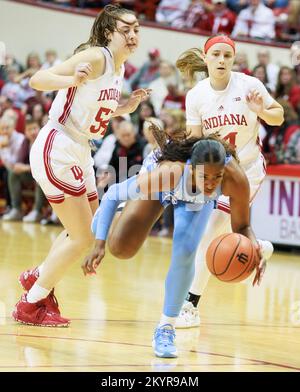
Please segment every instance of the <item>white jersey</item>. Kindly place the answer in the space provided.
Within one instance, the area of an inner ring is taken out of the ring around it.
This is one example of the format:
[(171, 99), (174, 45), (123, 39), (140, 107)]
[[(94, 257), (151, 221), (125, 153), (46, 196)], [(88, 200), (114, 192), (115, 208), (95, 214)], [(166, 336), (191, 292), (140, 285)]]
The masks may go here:
[(211, 87), (209, 77), (199, 82), (187, 93), (186, 100), (186, 109), (187, 125), (202, 125), (203, 135), (208, 135), (215, 132), (219, 132), (222, 138), (235, 145), (240, 160), (241, 166), (245, 167), (252, 162), (258, 160), (260, 153), (260, 142), (258, 133), (260, 125), (258, 115), (249, 109), (246, 101), (246, 97), (250, 90), (255, 89), (259, 91), (263, 98), (265, 108), (269, 108), (272, 104), (274, 100), (268, 92), (263, 84), (256, 78), (237, 72), (231, 72), (231, 77), (226, 89), (222, 91), (216, 91)]
[(120, 74), (116, 76), (113, 56), (109, 49), (105, 47), (99, 47), (104, 55), (106, 64), (104, 74), (97, 79), (85, 81), (87, 82), (79, 87), (71, 87), (67, 89), (60, 90), (52, 104), (49, 114), (49, 118), (50, 122), (55, 123), (68, 134), (75, 139), (98, 139), (103, 137), (112, 114), (116, 110), (121, 94), (124, 71), (124, 65)]

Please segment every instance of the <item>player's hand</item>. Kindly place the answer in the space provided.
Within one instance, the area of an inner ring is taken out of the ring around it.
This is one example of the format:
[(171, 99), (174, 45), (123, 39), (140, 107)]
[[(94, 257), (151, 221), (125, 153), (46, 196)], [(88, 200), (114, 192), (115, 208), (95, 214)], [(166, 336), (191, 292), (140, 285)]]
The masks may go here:
[(266, 261), (262, 256), (259, 244), (257, 243), (255, 246), (257, 254), (257, 261), (258, 259), (256, 266), (256, 273), (252, 284), (254, 287), (257, 283), (258, 287), (260, 284), (266, 268)]
[(152, 90), (150, 89), (137, 89), (132, 92), (126, 104), (126, 108), (129, 114), (135, 111), (141, 102), (142, 102), (148, 99), (150, 94)]
[(264, 108), (264, 105), (263, 98), (259, 91), (255, 90), (251, 90), (247, 96), (246, 95), (246, 100), (249, 108), (258, 115), (263, 112)]
[(85, 276), (88, 275), (96, 274), (96, 268), (98, 267), (102, 260), (105, 254), (105, 245), (106, 241), (101, 240), (97, 240), (93, 250), (84, 260), (81, 266), (82, 269)]
[(74, 74), (74, 86), (78, 87), (85, 83), (88, 79), (89, 75), (91, 74), (92, 70), (91, 64), (87, 63), (81, 63), (77, 65)]

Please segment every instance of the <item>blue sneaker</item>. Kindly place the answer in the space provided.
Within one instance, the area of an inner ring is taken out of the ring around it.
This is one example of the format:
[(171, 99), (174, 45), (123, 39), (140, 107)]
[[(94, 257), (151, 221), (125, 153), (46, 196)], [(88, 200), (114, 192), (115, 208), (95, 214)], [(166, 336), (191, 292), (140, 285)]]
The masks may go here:
[(157, 327), (154, 333), (152, 344), (156, 356), (164, 358), (177, 358), (177, 349), (175, 345), (175, 330), (171, 324), (166, 324), (160, 327)]

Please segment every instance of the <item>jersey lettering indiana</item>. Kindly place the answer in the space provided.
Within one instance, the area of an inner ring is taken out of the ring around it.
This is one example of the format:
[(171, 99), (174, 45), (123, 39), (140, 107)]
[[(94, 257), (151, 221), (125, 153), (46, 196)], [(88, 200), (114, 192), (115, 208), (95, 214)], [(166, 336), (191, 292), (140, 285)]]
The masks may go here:
[(54, 122), (64, 127), (63, 129), (71, 136), (83, 136), (88, 139), (98, 139), (103, 137), (105, 133), (110, 119), (113, 113), (116, 109), (121, 95), (124, 71), (123, 65), (119, 76), (115, 72), (115, 68), (112, 54), (108, 48), (104, 47), (98, 47), (104, 55), (106, 64), (104, 74), (97, 79), (85, 81), (87, 82), (79, 87), (72, 87), (65, 89), (59, 91), (52, 105), (49, 115), (50, 121)]

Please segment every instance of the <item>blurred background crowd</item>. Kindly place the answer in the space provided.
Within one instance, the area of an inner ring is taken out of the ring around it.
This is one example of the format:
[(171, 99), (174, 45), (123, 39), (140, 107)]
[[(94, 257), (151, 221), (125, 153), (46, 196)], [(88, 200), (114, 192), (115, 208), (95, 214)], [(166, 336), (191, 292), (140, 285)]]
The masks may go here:
[[(29, 151), (39, 131), (47, 121), (49, 108), (55, 96), (55, 92), (41, 93), (30, 88), (29, 79), (38, 70), (48, 68), (65, 59), (59, 59), (54, 49), (49, 48), (41, 59), (37, 53), (29, 52), (25, 65), (12, 53), (6, 54), (5, 65), (0, 67), (0, 213), (3, 221), (15, 221), (22, 220), (26, 222), (57, 223), (57, 220), (40, 189), (31, 176), (29, 161)], [(151, 88), (152, 93), (148, 101), (142, 103), (134, 114), (113, 118), (103, 140), (94, 142), (96, 147), (93, 153), (99, 195), (106, 191), (109, 184), (137, 173), (145, 157), (156, 146), (149, 128), (149, 119), (157, 123), (165, 129), (170, 138), (176, 138), (185, 127), (185, 94), (197, 80), (191, 84), (179, 74), (174, 64), (167, 60), (167, 54), (154, 47), (148, 53), (143, 65), (138, 69), (131, 63), (126, 63), (125, 81), (122, 99), (127, 99), (132, 90), (139, 88)], [(256, 66), (249, 68), (247, 53), (238, 51), (233, 70), (257, 77), (284, 108), (285, 120), (280, 127), (272, 127), (261, 122), (260, 134), (264, 154), (268, 164), (300, 164), (300, 66), (291, 67), (285, 66), (280, 67), (272, 61), (269, 51), (262, 46), (257, 46)], [(159, 2), (150, 2), (156, 5), (151, 17), (162, 23), (179, 28), (195, 21), (209, 23), (215, 30), (227, 25), (218, 14), (224, 12), (228, 15), (234, 15), (234, 22), (229, 25), (233, 28), (226, 32), (238, 37), (245, 27), (244, 18), (249, 16), (249, 8), (256, 4), (264, 8), (269, 15), (274, 15), (274, 29), (277, 9), (285, 10), (289, 18), (289, 7), (294, 0), (266, 0), (265, 4), (258, 0), (231, 0), (225, 1), (207, 0), (171, 2), (163, 0)], [(155, 227), (156, 232), (163, 237), (172, 233), (172, 210), (170, 207)], [(92, 0), (64, 1), (54, 1), (70, 5), (89, 6), (93, 3), (106, 3)], [(273, 37), (270, 24), (263, 30), (256, 30)], [(291, 46), (291, 51), (300, 51), (300, 42)], [(141, 10), (145, 18), (149, 17), (147, 10)], [(273, 20), (270, 16), (266, 16), (269, 22)], [(125, 1), (130, 5), (137, 2)]]
[(116, 1), (98, 0), (41, 0), (44, 2), (60, 5), (87, 8), (100, 8), (109, 3), (120, 3), (125, 6), (134, 10), (139, 16), (142, 19), (161, 24), (174, 28), (197, 31), (201, 33), (212, 34), (223, 32), (234, 37), (287, 42), (295, 41), (300, 39), (300, 0), (159, 0), (120, 0)]

